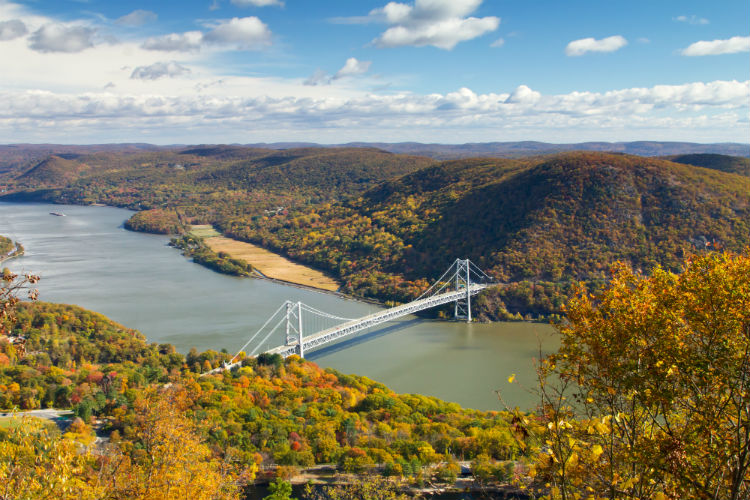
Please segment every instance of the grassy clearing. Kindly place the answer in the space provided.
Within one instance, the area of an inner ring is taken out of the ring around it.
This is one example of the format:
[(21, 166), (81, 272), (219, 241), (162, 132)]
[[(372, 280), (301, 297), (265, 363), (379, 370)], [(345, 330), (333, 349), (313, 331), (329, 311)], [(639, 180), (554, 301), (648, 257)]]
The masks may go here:
[(192, 225), (189, 233), (194, 236), (202, 238), (208, 238), (219, 237), (222, 235), (217, 231), (210, 225)]
[(264, 275), (270, 278), (330, 291), (335, 291), (339, 289), (339, 284), (333, 279), (319, 271), (294, 262), (284, 257), (252, 244), (219, 236), (211, 237), (203, 236), (205, 244), (216, 253), (225, 252), (235, 258), (249, 263)]

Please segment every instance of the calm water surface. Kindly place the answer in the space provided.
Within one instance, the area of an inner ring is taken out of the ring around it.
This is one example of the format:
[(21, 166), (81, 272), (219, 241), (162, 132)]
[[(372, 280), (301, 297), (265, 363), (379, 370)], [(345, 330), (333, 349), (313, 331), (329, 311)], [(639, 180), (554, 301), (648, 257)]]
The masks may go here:
[[(284, 300), (301, 301), (313, 307), (345, 317), (357, 317), (377, 310), (376, 306), (256, 279), (237, 278), (219, 274), (191, 262), (167, 245), (169, 237), (124, 231), (122, 224), (133, 212), (116, 208), (34, 204), (0, 203), (0, 233), (24, 244), (25, 256), (4, 263), (14, 271), (32, 272), (43, 276), (39, 286), (41, 301), (75, 304), (101, 313), (129, 327), (139, 329), (151, 342), (172, 343), (183, 353), (192, 348), (237, 351)], [(494, 390), (499, 389), (508, 406), (532, 407), (535, 399), (517, 384), (509, 385), (505, 379), (515, 373), (520, 384), (533, 387), (533, 360), (539, 356), (540, 344), (548, 351), (557, 345), (551, 327), (540, 324), (514, 323), (476, 324), (429, 321), (410, 316), (377, 330), (307, 356), (318, 364), (347, 373), (361, 374), (390, 386), (393, 390), (431, 395), (477, 409), (494, 410), (503, 409)], [(65, 217), (52, 216), (50, 212), (65, 212)], [(446, 257), (447, 267), (455, 256)]]

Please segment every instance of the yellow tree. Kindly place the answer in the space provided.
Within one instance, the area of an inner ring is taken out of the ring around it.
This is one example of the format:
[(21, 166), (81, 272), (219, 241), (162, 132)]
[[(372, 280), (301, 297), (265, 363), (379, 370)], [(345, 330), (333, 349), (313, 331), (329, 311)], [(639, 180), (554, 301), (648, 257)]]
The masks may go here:
[(161, 391), (149, 390), (143, 398), (136, 402), (136, 429), (131, 441), (120, 442), (121, 458), (113, 459), (114, 471), (109, 498), (116, 500), (172, 500), (188, 498), (192, 500), (227, 500), (239, 498), (239, 483), (252, 481), (257, 467), (254, 463), (240, 472), (230, 459), (219, 459), (214, 457), (210, 449), (202, 440), (193, 421), (185, 415), (189, 405), (184, 391), (178, 388), (171, 388)]
[(17, 417), (11, 423), (11, 427), (0, 440), (0, 500), (92, 500), (102, 498), (106, 490), (100, 481), (95, 459), (81, 444), (69, 439), (62, 438), (48, 425), (37, 419), (26, 417)]
[(567, 321), (559, 326), (562, 344), (559, 352), (544, 360), (539, 371), (543, 397), (542, 414), (546, 428), (545, 443), (538, 467), (539, 476), (550, 484), (551, 498), (656, 498), (741, 499), (750, 496), (750, 257), (715, 252), (688, 260), (679, 276), (659, 269), (647, 278), (621, 265), (615, 268), (612, 280), (604, 291), (592, 296), (582, 290), (567, 306)]

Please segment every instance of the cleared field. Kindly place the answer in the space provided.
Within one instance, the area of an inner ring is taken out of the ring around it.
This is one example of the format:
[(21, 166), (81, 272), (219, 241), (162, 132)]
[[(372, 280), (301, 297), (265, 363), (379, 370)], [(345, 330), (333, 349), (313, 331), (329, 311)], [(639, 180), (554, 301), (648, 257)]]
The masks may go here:
[(190, 232), (193, 236), (204, 238), (219, 237), (222, 235), (214, 229), (211, 225), (192, 225)]
[[(339, 289), (339, 284), (330, 277), (319, 271), (294, 262), (284, 257), (252, 244), (218, 236), (202, 236), (207, 246), (216, 253), (225, 252), (234, 258), (246, 261), (266, 277), (334, 292)], [(197, 226), (193, 226), (193, 235)]]

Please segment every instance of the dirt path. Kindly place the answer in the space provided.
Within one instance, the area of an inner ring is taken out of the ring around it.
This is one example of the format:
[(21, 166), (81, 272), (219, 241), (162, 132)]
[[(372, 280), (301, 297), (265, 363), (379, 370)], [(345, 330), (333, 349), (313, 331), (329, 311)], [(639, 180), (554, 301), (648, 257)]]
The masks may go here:
[(255, 245), (220, 236), (213, 228), (202, 226), (193, 226), (191, 233), (204, 238), (205, 244), (215, 252), (225, 252), (235, 258), (249, 263), (266, 277), (328, 291), (336, 291), (341, 287), (334, 279), (315, 269), (296, 263), (282, 256)]

